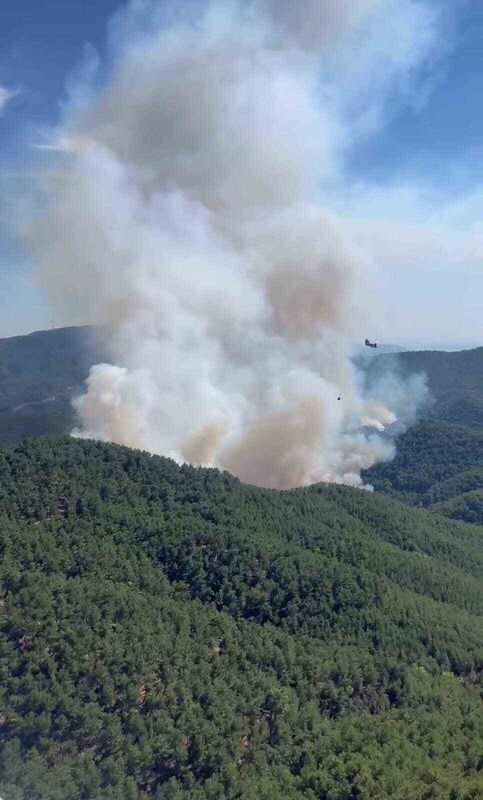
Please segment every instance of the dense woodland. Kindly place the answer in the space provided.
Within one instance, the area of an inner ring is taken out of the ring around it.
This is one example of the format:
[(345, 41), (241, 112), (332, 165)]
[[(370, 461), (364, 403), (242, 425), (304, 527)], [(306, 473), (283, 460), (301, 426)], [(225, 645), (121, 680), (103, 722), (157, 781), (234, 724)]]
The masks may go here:
[(364, 472), (364, 479), (389, 496), (455, 519), (483, 524), (483, 348), (453, 353), (435, 352), (411, 352), (380, 356), (371, 360), (365, 372), (368, 384), (389, 370), (402, 377), (417, 373), (426, 375), (429, 389), (428, 402), (421, 412), (421, 420), (396, 440), (397, 450), (395, 459), (389, 463), (379, 464)]
[(60, 435), (68, 433), (74, 425), (75, 418), (71, 403), (72, 397), (81, 393), (91, 365), (108, 358), (104, 329), (90, 326), (83, 326), (40, 331), (29, 335), (0, 339), (0, 444), (16, 443), (26, 436)]
[(432, 421), (424, 421), (411, 428), (397, 440), (397, 452), (393, 461), (378, 464), (363, 473), (365, 480), (387, 495), (456, 519), (483, 524), (483, 428), (473, 428)]
[[(376, 356), (366, 366), (368, 383), (388, 369), (399, 374), (426, 372), (432, 396), (421, 421), (398, 439), (395, 461), (375, 466), (363, 476), (378, 490), (373, 494), (339, 486), (319, 486), (283, 493), (258, 490), (215, 470), (197, 469), (123, 448), (68, 439), (31, 439), (0, 452), (0, 796), (5, 800), (369, 800), (472, 800), (483, 796), (482, 615), (483, 523), (483, 350), (458, 353), (408, 353)], [(0, 443), (18, 443), (27, 435), (60, 435), (72, 427), (71, 397), (79, 391), (91, 364), (107, 356), (98, 330), (71, 328), (0, 341)]]
[(283, 493), (252, 488), (219, 471), (177, 466), (173, 461), (114, 446), (63, 438), (30, 440), (0, 454), (0, 563), (2, 636), (0, 640), (0, 795), (6, 800), (280, 800), (475, 800), (483, 795), (482, 616), (483, 530), (349, 487), (323, 486)]

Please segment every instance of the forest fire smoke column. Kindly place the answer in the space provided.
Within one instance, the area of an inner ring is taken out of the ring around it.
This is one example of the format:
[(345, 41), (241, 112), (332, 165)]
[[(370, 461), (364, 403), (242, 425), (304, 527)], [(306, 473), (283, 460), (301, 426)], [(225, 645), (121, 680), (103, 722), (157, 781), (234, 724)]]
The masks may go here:
[[(361, 71), (370, 61), (372, 27), (384, 12), (381, 2), (341, 2), (335, 15), (333, 2), (260, 2), (135, 3), (113, 20), (110, 30), (110, 70), (100, 89), (82, 92), (82, 103), (72, 106), (58, 138), (69, 142), (61, 173), (46, 179), (47, 209), (30, 227), (29, 239), (40, 262), (40, 272), (55, 301), (65, 309), (78, 308), (82, 319), (107, 322), (113, 327), (112, 363), (92, 367), (85, 394), (74, 402), (82, 423), (75, 435), (113, 441), (173, 457), (229, 469), (247, 481), (283, 489), (325, 479), (360, 485), (360, 470), (393, 455), (392, 443), (377, 434), (398, 411), (390, 397), (369, 400), (362, 395), (348, 346), (362, 293), (366, 257), (352, 242), (350, 223), (333, 213), (320, 196), (320, 180), (335, 176), (342, 148), (355, 133), (347, 126), (340, 97), (350, 97), (344, 60), (348, 46), (361, 54)], [(395, 78), (431, 48), (423, 42), (386, 69)], [(424, 4), (400, 2), (400, 13), (423, 14)]]

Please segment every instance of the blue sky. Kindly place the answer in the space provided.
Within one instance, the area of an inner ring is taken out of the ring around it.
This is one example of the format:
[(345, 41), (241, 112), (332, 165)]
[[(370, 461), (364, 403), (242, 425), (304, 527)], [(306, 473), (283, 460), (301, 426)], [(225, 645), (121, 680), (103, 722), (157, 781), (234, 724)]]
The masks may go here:
[[(377, 305), (385, 308), (376, 319), (374, 334), (381, 339), (405, 343), (442, 344), (454, 342), (468, 345), (483, 343), (483, 5), (477, 1), (451, 4), (453, 12), (439, 50), (444, 55), (429, 66), (402, 99), (389, 100), (383, 122), (369, 136), (357, 137), (346, 151), (342, 171), (332, 190), (334, 207), (349, 209), (361, 228), (361, 239), (368, 239), (367, 220), (375, 225), (368, 238), (376, 242), (376, 257), (381, 263), (380, 276), (372, 291), (381, 297)], [(58, 123), (67, 79), (80, 64), (88, 42), (102, 57), (107, 23), (119, 4), (113, 0), (55, 2), (51, 0), (3, 0), (0, 12), (0, 86), (12, 93), (0, 116), (0, 336), (14, 335), (47, 326), (53, 315), (44, 292), (35, 279), (35, 264), (15, 234), (15, 219), (28, 200), (37, 173), (49, 165), (50, 152), (32, 149), (32, 142), (42, 142), (42, 131)], [(388, 228), (388, 221), (395, 225), (396, 237)]]
[(435, 68), (430, 83), (434, 83), (421, 107), (409, 104), (379, 134), (376, 140), (369, 140), (352, 154), (350, 165), (353, 174), (383, 182), (403, 176), (423, 176), (440, 189), (451, 193), (467, 191), (483, 180), (483, 105), (483, 3), (473, 2), (462, 8), (449, 41), (450, 49), (447, 56)]

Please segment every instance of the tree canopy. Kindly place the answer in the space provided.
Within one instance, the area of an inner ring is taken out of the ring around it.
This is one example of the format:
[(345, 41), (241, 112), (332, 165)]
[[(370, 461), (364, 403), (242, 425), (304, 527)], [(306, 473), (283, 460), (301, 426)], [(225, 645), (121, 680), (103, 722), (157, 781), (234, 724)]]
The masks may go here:
[(0, 795), (9, 800), (91, 800), (124, 799), (229, 800), (354, 800), (477, 799), (482, 791), (483, 741), (481, 700), (483, 528), (449, 520), (349, 487), (319, 486), (285, 493), (245, 486), (224, 472), (184, 466), (122, 447), (69, 439), (33, 439), (0, 453), (0, 561), (2, 636), (0, 640)]

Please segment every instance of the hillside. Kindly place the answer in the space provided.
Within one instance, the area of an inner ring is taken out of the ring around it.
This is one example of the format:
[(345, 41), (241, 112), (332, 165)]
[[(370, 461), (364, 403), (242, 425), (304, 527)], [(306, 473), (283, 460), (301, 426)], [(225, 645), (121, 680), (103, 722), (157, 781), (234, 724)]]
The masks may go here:
[(483, 428), (483, 347), (456, 352), (426, 351), (414, 351), (395, 354), (383, 354), (372, 359), (366, 365), (367, 382), (371, 382), (379, 375), (391, 371), (404, 376), (415, 373), (424, 373), (427, 377), (432, 403), (424, 412), (424, 416), (429, 419), (470, 427)]
[(392, 462), (376, 465), (363, 473), (364, 479), (378, 490), (390, 496), (452, 518), (483, 524), (483, 347), (468, 351), (454, 352), (410, 352), (375, 357), (367, 366), (366, 378), (369, 383), (389, 369), (402, 376), (423, 371), (427, 376), (431, 403), (421, 412), (422, 420), (397, 439), (397, 455)]
[(102, 329), (86, 326), (42, 331), (23, 336), (0, 339), (0, 443), (6, 444), (18, 442), (25, 436), (40, 435), (53, 435), (66, 433), (72, 427), (74, 416), (71, 406), (71, 398), (81, 392), (91, 365), (105, 357), (102, 341)]
[(110, 445), (67, 439), (33, 439), (0, 454), (1, 579), (2, 587), (0, 796), (13, 800), (116, 800), (157, 798), (171, 800), (317, 800), (409, 800), (481, 797), (483, 754), (482, 707), (478, 688), (483, 660), (482, 612), (483, 528), (456, 523), (349, 487), (323, 486), (283, 493), (252, 488), (217, 470), (180, 467), (169, 460)]
[(411, 428), (397, 440), (397, 454), (391, 462), (378, 464), (363, 473), (364, 479), (372, 484), (375, 489), (390, 496), (453, 518), (473, 522), (483, 523), (483, 429), (449, 425), (444, 423), (424, 421)]

